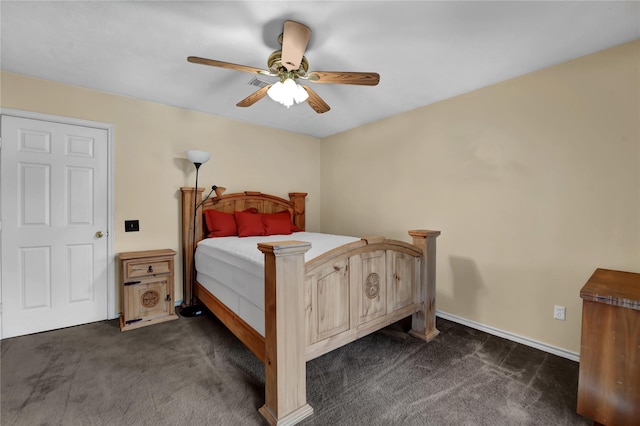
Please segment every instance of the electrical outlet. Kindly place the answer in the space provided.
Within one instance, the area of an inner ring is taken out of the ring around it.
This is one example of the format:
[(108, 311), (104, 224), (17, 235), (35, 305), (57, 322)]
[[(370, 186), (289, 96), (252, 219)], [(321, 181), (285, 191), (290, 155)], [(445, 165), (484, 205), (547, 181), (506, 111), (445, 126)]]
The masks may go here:
[(563, 306), (554, 305), (554, 319), (561, 320), (565, 321), (566, 308)]

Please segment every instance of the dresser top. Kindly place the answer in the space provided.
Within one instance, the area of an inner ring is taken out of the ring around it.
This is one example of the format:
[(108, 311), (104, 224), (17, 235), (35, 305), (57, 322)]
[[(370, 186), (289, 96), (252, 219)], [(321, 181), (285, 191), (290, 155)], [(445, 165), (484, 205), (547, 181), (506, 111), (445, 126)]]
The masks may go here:
[(585, 300), (609, 304), (633, 309), (640, 310), (640, 274), (636, 273), (611, 270), (598, 268), (580, 291), (580, 297)]

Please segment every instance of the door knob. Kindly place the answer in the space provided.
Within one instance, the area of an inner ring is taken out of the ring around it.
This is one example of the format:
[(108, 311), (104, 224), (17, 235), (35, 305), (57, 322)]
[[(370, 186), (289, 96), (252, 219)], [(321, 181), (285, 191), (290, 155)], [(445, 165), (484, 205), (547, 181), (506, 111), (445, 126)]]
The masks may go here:
[(104, 235), (102, 231), (97, 231), (95, 235), (98, 238), (102, 238), (103, 236)]

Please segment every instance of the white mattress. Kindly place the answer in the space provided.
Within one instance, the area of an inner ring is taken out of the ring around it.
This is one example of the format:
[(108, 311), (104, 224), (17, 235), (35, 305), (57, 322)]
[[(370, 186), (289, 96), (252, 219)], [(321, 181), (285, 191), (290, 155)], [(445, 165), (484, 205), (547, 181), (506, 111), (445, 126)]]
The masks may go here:
[(273, 242), (291, 240), (310, 242), (312, 247), (305, 254), (305, 263), (326, 252), (345, 244), (361, 240), (355, 237), (305, 232), (298, 232), (291, 235), (280, 235), (249, 237), (221, 237), (202, 240), (198, 245), (195, 256), (197, 275), (197, 281), (211, 293), (264, 337), (264, 254), (258, 250), (257, 244), (261, 242)]

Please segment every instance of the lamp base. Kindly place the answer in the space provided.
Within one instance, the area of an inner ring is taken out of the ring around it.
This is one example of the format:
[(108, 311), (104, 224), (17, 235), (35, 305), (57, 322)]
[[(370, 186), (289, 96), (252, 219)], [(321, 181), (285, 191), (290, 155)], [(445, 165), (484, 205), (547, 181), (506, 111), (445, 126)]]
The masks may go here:
[(202, 315), (205, 311), (205, 307), (198, 305), (192, 305), (182, 308), (180, 311), (180, 315), (184, 317), (193, 317)]

